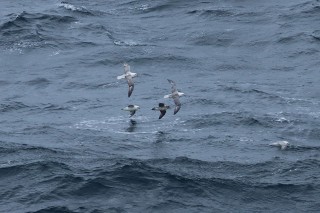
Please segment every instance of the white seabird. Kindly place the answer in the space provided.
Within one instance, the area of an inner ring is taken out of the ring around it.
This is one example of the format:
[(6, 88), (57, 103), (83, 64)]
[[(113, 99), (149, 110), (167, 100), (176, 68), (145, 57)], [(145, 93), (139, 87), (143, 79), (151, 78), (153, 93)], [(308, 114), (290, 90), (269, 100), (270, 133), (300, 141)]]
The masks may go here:
[(130, 97), (133, 91), (134, 87), (133, 77), (136, 77), (137, 75), (137, 73), (134, 73), (130, 71), (130, 66), (126, 63), (124, 63), (124, 70), (125, 74), (118, 76), (117, 77), (118, 80), (123, 79), (125, 78), (127, 81), (129, 89), (128, 90), (128, 97)]
[(281, 150), (285, 150), (289, 145), (289, 142), (287, 141), (279, 141), (275, 142), (268, 145), (273, 146), (280, 147)]
[(123, 64), (124, 68), (124, 72), (125, 74), (118, 76), (117, 77), (118, 80), (123, 79), (124, 79), (126, 75), (131, 75), (132, 77), (136, 77), (137, 75), (137, 73), (134, 73), (130, 71), (130, 66), (126, 63)]
[(164, 96), (164, 98), (173, 98), (175, 105), (176, 105), (174, 111), (174, 115), (180, 110), (181, 106), (181, 104), (179, 98), (181, 96), (185, 94), (181, 92), (179, 92), (176, 88), (176, 83), (173, 81), (169, 79), (167, 79), (171, 85), (172, 87), (172, 93)]
[(130, 117), (132, 117), (138, 109), (139, 109), (141, 108), (137, 105), (128, 105), (128, 106), (120, 110), (129, 111), (130, 113)]
[(170, 106), (166, 105), (163, 103), (159, 103), (158, 107), (151, 108), (153, 109), (151, 110), (160, 111), (160, 114), (159, 119), (160, 119), (166, 114), (166, 110), (170, 108)]

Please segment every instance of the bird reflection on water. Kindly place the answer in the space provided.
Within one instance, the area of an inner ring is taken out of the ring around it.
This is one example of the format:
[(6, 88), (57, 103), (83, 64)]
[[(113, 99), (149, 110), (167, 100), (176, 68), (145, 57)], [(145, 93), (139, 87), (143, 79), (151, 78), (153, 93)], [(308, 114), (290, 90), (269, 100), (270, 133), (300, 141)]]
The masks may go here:
[(166, 133), (162, 131), (158, 131), (156, 135), (156, 139), (155, 142), (157, 143), (166, 142), (167, 138), (167, 133)]
[(129, 127), (125, 130), (128, 132), (134, 132), (135, 131), (137, 122), (135, 120), (131, 119), (130, 118)]

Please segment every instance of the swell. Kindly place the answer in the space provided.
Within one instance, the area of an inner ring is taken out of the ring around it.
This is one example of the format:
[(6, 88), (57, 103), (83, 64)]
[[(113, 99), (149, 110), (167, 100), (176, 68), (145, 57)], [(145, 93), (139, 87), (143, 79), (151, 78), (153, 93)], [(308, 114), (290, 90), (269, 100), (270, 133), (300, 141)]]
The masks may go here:
[(282, 12), (279, 16), (279, 19), (284, 20), (288, 23), (296, 23), (296, 20), (299, 20), (299, 22), (303, 22), (305, 18), (308, 22), (309, 22), (313, 20), (316, 21), (318, 20), (316, 14), (319, 14), (320, 10), (320, 5), (317, 4), (312, 1), (305, 1), (307, 2), (291, 5), (283, 14)]
[(11, 20), (4, 23), (0, 25), (0, 29), (3, 33), (4, 30), (4, 35), (11, 35), (8, 33), (12, 32), (9, 30), (14, 30), (25, 29), (29, 27), (30, 31), (32, 29), (30, 25), (33, 24), (38, 24), (38, 22), (43, 22), (43, 25), (50, 24), (54, 25), (58, 24), (69, 23), (76, 21), (76, 19), (70, 16), (64, 16), (51, 14), (35, 13), (29, 13), (25, 11), (17, 15)]
[[(106, 159), (108, 166), (102, 165), (94, 169), (74, 168), (64, 163), (52, 161), (44, 161), (1, 168), (0, 174), (8, 176), (27, 176), (40, 170), (41, 181), (38, 181), (39, 177), (27, 180), (23, 189), (18, 189), (26, 192), (24, 197), (28, 196), (28, 205), (43, 201), (49, 202), (58, 198), (63, 199), (87, 199), (91, 201), (103, 199), (108, 209), (112, 206), (124, 210), (123, 205), (113, 203), (114, 198), (125, 196), (136, 197), (130, 201), (134, 206), (146, 208), (144, 194), (158, 198), (149, 200), (148, 208), (165, 210), (164, 204), (169, 204), (176, 208), (180, 206), (206, 208), (215, 206), (217, 202), (227, 204), (230, 200), (224, 196), (233, 194), (232, 199), (239, 203), (256, 201), (256, 197), (264, 197), (267, 201), (280, 203), (286, 200), (298, 196), (303, 192), (307, 191), (312, 195), (302, 198), (307, 202), (313, 202), (312, 193), (318, 193), (319, 171), (312, 169), (320, 165), (319, 159), (303, 160), (290, 163), (277, 159), (260, 163), (243, 164), (235, 162), (220, 161), (216, 162), (209, 162), (183, 157), (171, 159), (167, 158), (146, 160), (132, 159)], [(36, 181), (41, 193), (34, 194), (27, 191)], [(314, 177), (304, 181), (305, 175)], [(14, 189), (12, 186), (7, 189), (7, 194)], [(189, 199), (196, 196), (197, 200)], [(280, 177), (275, 180), (275, 175)], [(199, 200), (203, 205), (199, 206)], [(41, 206), (46, 209), (50, 207)], [(296, 173), (291, 173), (297, 169)]]
[(61, 28), (65, 27), (71, 23), (78, 20), (70, 16), (57, 15), (53, 14), (35, 13), (23, 12), (17, 15), (11, 15), (12, 19), (0, 25), (0, 32), (3, 37), (1, 44), (8, 50), (17, 50), (21, 52), (21, 49), (33, 48), (46, 47), (56, 47), (65, 43), (65, 39), (59, 35), (54, 36), (55, 32), (51, 29)]
[(27, 176), (35, 172), (40, 171), (44, 173), (48, 173), (57, 171), (61, 172), (62, 171), (70, 171), (70, 168), (66, 164), (58, 162), (50, 161), (39, 161), (35, 162), (27, 163), (12, 165), (10, 165), (3, 167), (0, 168), (0, 178), (16, 177), (20, 175), (25, 176)]
[(218, 33), (204, 34), (198, 35), (194, 38), (189, 39), (192, 44), (195, 45), (203, 46), (212, 45), (219, 47), (226, 47), (232, 45), (236, 38), (236, 36), (230, 33), (222, 32), (223, 33)]
[(277, 119), (269, 115), (255, 115), (251, 113), (247, 112), (218, 112), (220, 113), (215, 113), (202, 115), (198, 115), (187, 120), (186, 123), (190, 123), (193, 127), (197, 129), (200, 128), (207, 128), (213, 126), (221, 125), (223, 126), (227, 125), (232, 126), (253, 126), (265, 128), (273, 128), (276, 126), (281, 126), (284, 124), (282, 123), (277, 121)]
[(218, 8), (214, 9), (198, 9), (192, 10), (186, 13), (192, 15), (196, 15), (204, 17), (225, 17), (234, 16), (235, 14), (233, 11), (227, 8)]
[(248, 88), (244, 88), (236, 86), (233, 86), (221, 85), (221, 90), (225, 92), (232, 92), (246, 94), (250, 94), (258, 96), (261, 98), (273, 100), (283, 101), (283, 98), (279, 96), (278, 95), (263, 91), (259, 89)]
[(136, 13), (144, 14), (151, 13), (158, 13), (163, 12), (167, 13), (173, 10), (174, 10), (176, 13), (178, 9), (182, 9), (188, 6), (188, 2), (183, 2), (183, 4), (182, 5), (180, 1), (152, 1), (154, 2), (146, 1), (131, 1), (124, 3), (123, 3), (119, 5), (127, 9), (132, 10)]
[(95, 64), (112, 65), (117, 65), (123, 63), (123, 61), (130, 63), (134, 62), (136, 64), (150, 64), (165, 63), (170, 64), (181, 63), (181, 66), (187, 66), (194, 65), (200, 63), (195, 59), (190, 57), (175, 55), (167, 54), (159, 55), (155, 55), (136, 57), (128, 57), (124, 59), (122, 55), (120, 54), (115, 54), (112, 59), (95, 60), (93, 63)]
[(97, 10), (96, 12), (88, 10), (87, 8), (83, 7), (78, 7), (74, 5), (70, 4), (66, 2), (61, 2), (58, 6), (65, 9), (69, 11), (71, 11), (75, 13), (79, 13), (81, 15), (86, 15), (95, 16), (93, 15), (97, 14)]
[(12, 102), (5, 103), (1, 103), (0, 106), (0, 112), (9, 112), (25, 109), (27, 109), (31, 107), (21, 102), (15, 101), (10, 101)]

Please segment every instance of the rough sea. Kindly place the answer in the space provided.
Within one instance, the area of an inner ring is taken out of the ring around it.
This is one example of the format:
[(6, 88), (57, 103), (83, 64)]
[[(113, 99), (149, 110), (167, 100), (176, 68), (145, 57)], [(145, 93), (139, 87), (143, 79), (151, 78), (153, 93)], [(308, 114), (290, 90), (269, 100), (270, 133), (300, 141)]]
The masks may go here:
[[(65, 1), (51, 0), (0, 0), (0, 213), (41, 213), (188, 212), (320, 212), (320, 0), (214, 0), (210, 1), (200, 0), (69, 0)], [(182, 105), (178, 114), (173, 115), (174, 101), (162, 98), (172, 91), (168, 79), (174, 80), (179, 91), (186, 94), (180, 98)], [(127, 81), (116, 77), (124, 73), (123, 63), (128, 63), (138, 76), (134, 78), (135, 88), (129, 99)], [(171, 106), (163, 118), (158, 120), (159, 112), (150, 110), (161, 102)], [(128, 112), (120, 110), (130, 104), (140, 105), (140, 109), (130, 119)], [(271, 144), (288, 143), (283, 149)]]

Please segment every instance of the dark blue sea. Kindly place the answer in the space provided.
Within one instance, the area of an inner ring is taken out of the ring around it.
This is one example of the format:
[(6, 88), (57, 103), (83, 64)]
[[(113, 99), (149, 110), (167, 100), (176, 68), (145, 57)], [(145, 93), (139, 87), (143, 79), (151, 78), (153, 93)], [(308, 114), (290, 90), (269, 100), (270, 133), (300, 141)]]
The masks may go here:
[[(253, 1), (249, 0), (91, 0), (37, 0), (0, 0), (0, 213), (73, 213), (172, 212), (176, 213), (251, 212), (320, 212), (320, 0)], [(136, 74), (133, 94), (128, 99), (128, 85), (125, 79), (118, 80), (117, 76), (124, 74), (123, 63), (128, 63)], [(177, 90), (186, 94), (180, 98), (181, 110), (174, 115), (174, 99), (163, 99), (172, 90), (167, 78), (175, 81)], [(150, 109), (162, 103), (172, 106), (163, 118), (158, 120), (159, 112)], [(140, 109), (130, 118), (128, 112), (120, 110), (130, 104), (140, 105)]]

